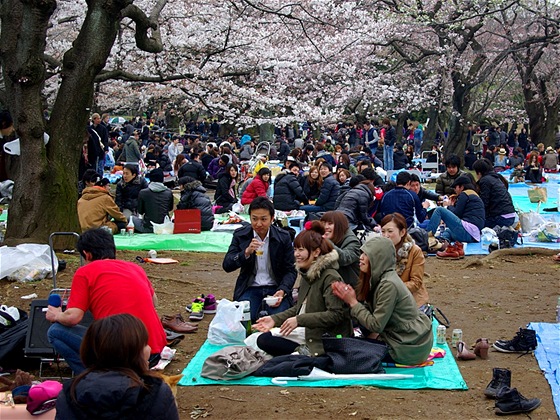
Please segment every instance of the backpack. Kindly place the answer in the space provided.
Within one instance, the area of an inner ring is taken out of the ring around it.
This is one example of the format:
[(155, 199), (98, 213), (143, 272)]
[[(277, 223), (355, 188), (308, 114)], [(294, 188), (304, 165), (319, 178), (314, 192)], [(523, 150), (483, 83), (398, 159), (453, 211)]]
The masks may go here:
[(497, 233), (499, 243), (497, 245), (492, 243), (489, 247), (489, 252), (491, 252), (498, 249), (511, 248), (518, 244), (522, 244), (522, 238), (520, 238), (518, 231), (511, 226), (497, 226), (492, 229)]
[(1, 324), (0, 333), (0, 365), (4, 368), (12, 367), (13, 368), (22, 366), (26, 336), (28, 328), (28, 316), (25, 311), (18, 309), (20, 315), (17, 321), (8, 313), (0, 310), (0, 316), (4, 319), (8, 321), (8, 325)]
[(413, 227), (408, 229), (408, 233), (413, 239), (416, 245), (420, 247), (422, 251), (427, 253), (429, 248), (428, 233), (427, 231), (421, 228), (417, 227)]

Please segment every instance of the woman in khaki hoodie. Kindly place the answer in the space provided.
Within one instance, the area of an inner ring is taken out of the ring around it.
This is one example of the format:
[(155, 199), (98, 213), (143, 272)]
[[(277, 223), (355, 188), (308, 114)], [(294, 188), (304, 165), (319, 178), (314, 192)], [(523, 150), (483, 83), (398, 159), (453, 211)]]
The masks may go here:
[(105, 177), (91, 187), (88, 187), (83, 190), (82, 195), (77, 204), (78, 215), (80, 226), (83, 231), (93, 228), (97, 228), (105, 226), (111, 229), (113, 235), (121, 229), (125, 228), (127, 220), (118, 207), (110, 193), (109, 182)]

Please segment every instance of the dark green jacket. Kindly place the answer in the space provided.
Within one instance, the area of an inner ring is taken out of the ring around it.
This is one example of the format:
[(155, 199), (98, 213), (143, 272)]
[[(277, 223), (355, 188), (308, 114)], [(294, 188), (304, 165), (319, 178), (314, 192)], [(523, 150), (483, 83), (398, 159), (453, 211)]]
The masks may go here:
[(362, 250), (369, 258), (371, 270), (371, 276), (370, 283), (371, 289), (365, 304), (357, 304), (351, 310), (351, 314), (363, 327), (372, 332), (379, 333), (379, 339), (387, 343), (391, 357), (398, 363), (409, 365), (422, 363), (428, 359), (433, 343), (433, 336), (431, 322), (427, 316), (418, 310), (415, 300), (410, 292), (395, 270), (396, 258), (395, 248), (389, 238), (377, 237), (369, 240), (362, 246)]

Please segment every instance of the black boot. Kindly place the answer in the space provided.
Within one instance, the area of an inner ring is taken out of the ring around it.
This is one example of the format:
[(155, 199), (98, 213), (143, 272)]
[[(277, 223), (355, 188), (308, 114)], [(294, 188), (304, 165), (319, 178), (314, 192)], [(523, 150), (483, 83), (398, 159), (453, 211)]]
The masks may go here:
[(511, 372), (509, 369), (493, 368), (493, 377), (491, 381), (488, 385), (484, 392), (485, 395), (490, 398), (495, 398), (498, 393), (502, 388), (511, 386)]
[(537, 346), (536, 331), (533, 330), (520, 328), (519, 332), (516, 335), (512, 340), (499, 340), (494, 343), (493, 346), (497, 351), (509, 353), (527, 353), (531, 352), (535, 350)]
[(502, 388), (496, 397), (497, 399), (495, 405), (495, 414), (502, 415), (521, 413), (527, 413), (537, 408), (541, 405), (541, 400), (537, 398), (527, 399), (518, 392), (516, 388), (512, 388), (506, 387), (507, 388)]

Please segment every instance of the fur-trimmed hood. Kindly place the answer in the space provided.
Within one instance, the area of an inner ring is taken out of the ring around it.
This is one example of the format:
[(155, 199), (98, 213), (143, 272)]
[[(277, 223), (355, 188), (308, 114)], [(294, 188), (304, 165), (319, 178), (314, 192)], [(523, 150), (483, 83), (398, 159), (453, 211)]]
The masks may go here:
[(339, 266), (338, 262), (339, 256), (337, 251), (333, 249), (332, 251), (327, 254), (322, 255), (321, 254), (311, 266), (307, 272), (303, 272), (296, 268), (299, 276), (305, 276), (310, 283), (312, 283), (320, 278), (322, 273), (325, 269), (332, 268), (336, 270)]
[(206, 189), (203, 186), (202, 182), (198, 181), (200, 180), (195, 180), (195, 181), (188, 183), (184, 184), (183, 188), (184, 188), (185, 191), (194, 191), (196, 190), (206, 193)]

